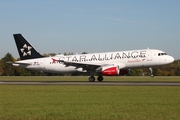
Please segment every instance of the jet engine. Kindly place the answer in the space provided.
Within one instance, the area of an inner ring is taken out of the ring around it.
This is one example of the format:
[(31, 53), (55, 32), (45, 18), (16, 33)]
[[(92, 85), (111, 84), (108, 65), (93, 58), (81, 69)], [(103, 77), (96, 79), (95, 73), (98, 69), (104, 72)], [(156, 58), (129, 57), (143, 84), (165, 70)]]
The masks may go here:
[(120, 69), (119, 71), (119, 66), (117, 66), (111, 65), (113, 66), (108, 66), (102, 67), (102, 74), (108, 76), (114, 76), (119, 75)]
[(130, 74), (130, 69), (120, 69), (118, 65), (113, 65), (109, 66), (105, 66), (98, 69), (96, 70), (99, 71), (102, 75), (109, 76), (113, 76), (122, 75), (126, 75)]
[(126, 75), (130, 74), (130, 69), (121, 69), (119, 75)]

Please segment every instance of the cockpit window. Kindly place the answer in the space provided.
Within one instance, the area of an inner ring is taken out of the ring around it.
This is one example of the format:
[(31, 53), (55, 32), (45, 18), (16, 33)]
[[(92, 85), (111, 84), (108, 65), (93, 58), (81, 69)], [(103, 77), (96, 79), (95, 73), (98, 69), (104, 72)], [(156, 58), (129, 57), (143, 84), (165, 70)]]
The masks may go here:
[(158, 53), (158, 57), (159, 56), (167, 55), (167, 53)]

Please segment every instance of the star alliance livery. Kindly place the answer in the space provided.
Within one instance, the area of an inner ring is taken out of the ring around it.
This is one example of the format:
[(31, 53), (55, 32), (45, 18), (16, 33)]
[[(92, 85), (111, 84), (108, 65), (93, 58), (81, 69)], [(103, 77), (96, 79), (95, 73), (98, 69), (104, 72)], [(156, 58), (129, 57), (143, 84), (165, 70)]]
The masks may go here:
[(142, 68), (146, 67), (150, 69), (151, 73), (151, 77), (153, 77), (153, 72), (151, 67), (164, 65), (167, 64), (171, 63), (175, 60), (174, 59), (173, 57), (160, 50), (152, 49), (147, 48), (147, 49), (136, 50), (122, 51), (112, 52), (96, 53), (88, 54), (70, 55), (66, 56), (62, 55), (57, 55), (53, 57), (45, 57), (43, 56), (35, 50), (29, 42), (20, 34), (13, 34), (21, 60), (13, 63), (11, 64), (14, 66), (20, 67), (32, 70), (36, 70), (44, 72), (55, 73), (64, 73), (83, 72), (87, 72), (90, 74), (89, 81), (94, 83), (95, 79), (94, 75), (95, 73), (98, 75), (97, 79), (99, 82), (103, 81), (103, 76), (111, 76), (124, 75), (128, 74), (130, 69), (135, 68)]

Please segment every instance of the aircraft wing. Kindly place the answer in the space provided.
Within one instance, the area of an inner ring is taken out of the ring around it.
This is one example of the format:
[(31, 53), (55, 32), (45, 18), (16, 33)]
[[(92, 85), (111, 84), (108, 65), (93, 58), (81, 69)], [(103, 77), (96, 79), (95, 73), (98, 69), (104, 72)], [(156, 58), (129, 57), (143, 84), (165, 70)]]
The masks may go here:
[(96, 64), (92, 63), (86, 63), (74, 62), (70, 61), (72, 62), (68, 61), (61, 60), (58, 62), (62, 62), (65, 66), (66, 64), (66, 67), (71, 66), (73, 66), (77, 68), (83, 68), (83, 70), (91, 71), (89, 70), (94, 71), (99, 68), (103, 66), (107, 66), (112, 64), (104, 64), (94, 63)]
[(91, 64), (87, 63), (73, 62), (65, 61), (61, 61), (62, 63), (68, 67), (69, 66), (73, 66), (77, 68), (83, 68), (83, 70), (88, 70), (86, 71), (93, 70), (94, 70), (102, 66), (99, 64)]

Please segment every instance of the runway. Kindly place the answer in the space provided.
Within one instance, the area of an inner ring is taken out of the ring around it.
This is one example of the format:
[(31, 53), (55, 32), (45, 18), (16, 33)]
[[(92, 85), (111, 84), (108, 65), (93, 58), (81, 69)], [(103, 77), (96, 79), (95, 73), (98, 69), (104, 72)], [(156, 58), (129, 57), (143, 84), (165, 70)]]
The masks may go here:
[(180, 86), (180, 82), (112, 82), (108, 81), (100, 82), (84, 82), (76, 81), (78, 82), (71, 81), (65, 82), (67, 81), (2, 81), (1, 80), (0, 85), (84, 85), (101, 86)]

